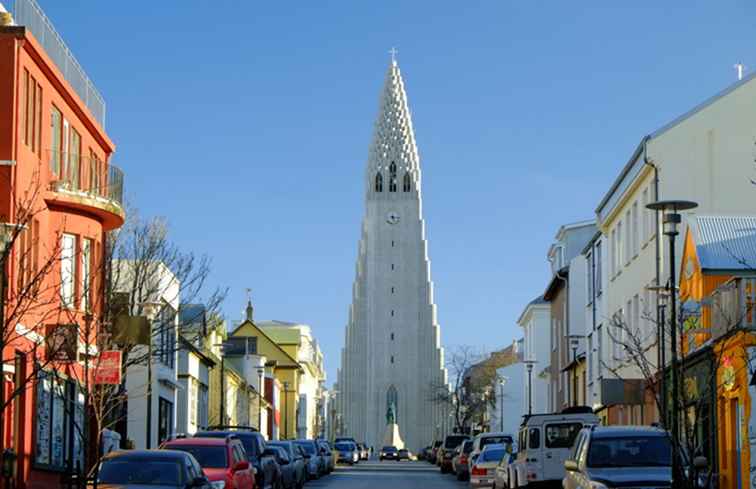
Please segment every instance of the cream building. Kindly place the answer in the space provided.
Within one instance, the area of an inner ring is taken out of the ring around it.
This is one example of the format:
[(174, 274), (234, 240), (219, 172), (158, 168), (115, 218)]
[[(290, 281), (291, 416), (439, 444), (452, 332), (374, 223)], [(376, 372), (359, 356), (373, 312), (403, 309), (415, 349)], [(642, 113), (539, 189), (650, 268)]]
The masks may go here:
[[(735, 214), (753, 211), (756, 199), (753, 185), (756, 130), (756, 81), (753, 75), (738, 82), (642, 139), (615, 181), (596, 209), (598, 224), (608, 246), (605, 316), (599, 320), (606, 324), (617, 318), (638, 332), (639, 337), (652, 341), (656, 334), (656, 309), (654, 296), (645, 289), (649, 285), (667, 282), (669, 266), (667, 237), (657, 240), (660, 218), (644, 207), (651, 201), (676, 199), (696, 201), (700, 206), (693, 212), (703, 214)], [(614, 341), (609, 359), (621, 379), (639, 379), (641, 375)], [(615, 420), (622, 423), (642, 423), (640, 405), (628, 405), (619, 410)], [(685, 229), (681, 226), (677, 252), (678, 270)], [(646, 357), (656, 359), (656, 352), (651, 350)]]

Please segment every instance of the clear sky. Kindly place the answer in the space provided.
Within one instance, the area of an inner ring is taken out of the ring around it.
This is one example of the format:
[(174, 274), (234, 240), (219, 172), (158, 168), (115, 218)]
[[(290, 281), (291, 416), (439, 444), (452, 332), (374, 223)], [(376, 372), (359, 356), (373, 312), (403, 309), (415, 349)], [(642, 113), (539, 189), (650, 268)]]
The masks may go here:
[(45, 10), (107, 100), (107, 130), (118, 146), (116, 160), (126, 171), (127, 198), (145, 214), (167, 216), (174, 239), (185, 249), (214, 257), (213, 282), (232, 288), (224, 310), (232, 320), (241, 315), (247, 286), (253, 289), (256, 317), (310, 323), (326, 355), (329, 384), (335, 379), (351, 292), (363, 204), (363, 174), (390, 47), (396, 46), (413, 116), (423, 172), (424, 211), (443, 342), (448, 346), (467, 344), (493, 349), (508, 344), (520, 334), (515, 322), (524, 305), (544, 290), (548, 277), (546, 251), (560, 224), (593, 217), (594, 209), (642, 137), (733, 82), (738, 60), (756, 70), (756, 4), (750, 0), (657, 2), (557, 1), (301, 1), (297, 2), (160, 0), (122, 2), (89, 0), (39, 0)]

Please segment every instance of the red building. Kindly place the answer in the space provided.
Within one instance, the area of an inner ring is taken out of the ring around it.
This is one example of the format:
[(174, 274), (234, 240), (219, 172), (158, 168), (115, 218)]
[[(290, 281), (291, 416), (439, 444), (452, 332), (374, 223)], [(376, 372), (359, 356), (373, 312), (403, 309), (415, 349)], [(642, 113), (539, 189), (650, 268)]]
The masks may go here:
[(35, 488), (59, 487), (63, 474), (84, 463), (84, 385), (83, 358), (97, 356), (92, 335), (89, 347), (81, 332), (99, 320), (103, 310), (103, 266), (105, 233), (121, 226), (125, 220), (122, 199), (123, 174), (110, 161), (115, 148), (104, 128), (105, 107), (101, 97), (34, 0), (15, 0), (15, 25), (0, 26), (0, 219), (13, 238), (4, 269), (7, 278), (4, 299), (2, 355), (4, 398), (1, 446), (12, 449), (18, 458), (10, 461), (15, 473), (0, 478), (0, 487)]

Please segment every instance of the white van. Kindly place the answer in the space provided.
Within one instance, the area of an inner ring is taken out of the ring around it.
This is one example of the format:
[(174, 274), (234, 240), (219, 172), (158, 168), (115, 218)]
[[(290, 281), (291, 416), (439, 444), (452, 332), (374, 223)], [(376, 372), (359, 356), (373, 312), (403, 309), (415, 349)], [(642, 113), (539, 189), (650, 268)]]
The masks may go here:
[(546, 482), (559, 482), (565, 477), (564, 461), (568, 458), (575, 438), (583, 427), (599, 424), (599, 418), (591, 412), (565, 414), (538, 414), (524, 417), (518, 436), (518, 451), (514, 461), (510, 463), (508, 477), (509, 487), (513, 489)]

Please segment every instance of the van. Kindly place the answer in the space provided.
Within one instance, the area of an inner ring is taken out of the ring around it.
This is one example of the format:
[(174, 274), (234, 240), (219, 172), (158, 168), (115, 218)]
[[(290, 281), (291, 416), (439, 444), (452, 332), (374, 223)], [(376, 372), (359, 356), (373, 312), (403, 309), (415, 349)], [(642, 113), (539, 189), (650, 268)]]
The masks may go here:
[(510, 463), (508, 477), (509, 487), (514, 489), (536, 484), (560, 482), (565, 475), (564, 463), (569, 456), (574, 440), (583, 427), (592, 426), (599, 424), (599, 418), (592, 412), (578, 412), (575, 413), (539, 414), (524, 416), (518, 435), (517, 445), (518, 451), (512, 463)]

